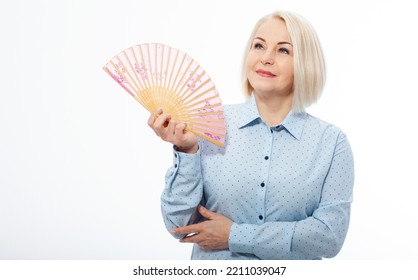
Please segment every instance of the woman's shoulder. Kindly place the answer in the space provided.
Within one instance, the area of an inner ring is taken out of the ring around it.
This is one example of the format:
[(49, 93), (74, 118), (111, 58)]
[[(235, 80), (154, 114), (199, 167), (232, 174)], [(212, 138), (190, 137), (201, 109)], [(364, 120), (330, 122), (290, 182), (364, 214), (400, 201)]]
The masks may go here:
[(322, 118), (306, 113), (306, 117), (307, 119), (306, 123), (305, 128), (306, 129), (312, 132), (316, 131), (326, 135), (337, 137), (346, 137), (344, 132), (342, 128), (336, 124), (322, 119)]
[(224, 104), (223, 106), (224, 110), (226, 113), (235, 112), (241, 112), (247, 104), (246, 102), (243, 102), (239, 103), (234, 103)]
[(223, 105), (224, 115), (225, 115), (225, 119), (230, 121), (234, 120), (238, 120), (242, 118), (242, 116), (246, 114), (247, 109), (248, 105), (246, 102), (242, 102), (244, 103), (232, 103)]

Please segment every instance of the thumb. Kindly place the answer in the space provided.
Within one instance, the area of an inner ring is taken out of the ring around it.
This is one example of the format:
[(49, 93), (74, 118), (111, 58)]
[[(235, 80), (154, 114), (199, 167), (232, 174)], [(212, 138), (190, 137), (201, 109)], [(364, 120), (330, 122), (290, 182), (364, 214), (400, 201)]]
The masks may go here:
[(184, 123), (178, 123), (175, 128), (175, 134), (181, 135), (183, 134), (186, 127), (186, 124)]
[(201, 205), (199, 205), (198, 208), (199, 213), (205, 218), (209, 219), (210, 220), (214, 219), (216, 218), (218, 214), (207, 209)]

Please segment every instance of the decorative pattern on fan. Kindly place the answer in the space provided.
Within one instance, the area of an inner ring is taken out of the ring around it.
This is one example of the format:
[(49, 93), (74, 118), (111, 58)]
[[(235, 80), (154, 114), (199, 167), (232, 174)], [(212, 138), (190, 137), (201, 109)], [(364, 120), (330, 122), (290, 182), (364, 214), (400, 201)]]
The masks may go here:
[(186, 54), (174, 48), (159, 43), (148, 43), (134, 46), (121, 52), (110, 60), (103, 68), (107, 73), (133, 97), (150, 112), (154, 112), (159, 107), (163, 108), (164, 113), (170, 114), (173, 120), (186, 123), (186, 129), (207, 140), (221, 147), (224, 146), (226, 130), (222, 103), (215, 86), (207, 74), (196, 61)]

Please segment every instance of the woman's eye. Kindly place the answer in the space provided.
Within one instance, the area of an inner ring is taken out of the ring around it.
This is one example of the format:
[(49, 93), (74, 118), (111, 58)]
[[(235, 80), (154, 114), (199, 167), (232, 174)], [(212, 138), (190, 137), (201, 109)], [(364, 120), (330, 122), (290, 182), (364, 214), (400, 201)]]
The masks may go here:
[(280, 48), (279, 51), (279, 53), (285, 54), (289, 54), (290, 53), (288, 49), (284, 48)]
[(264, 46), (260, 43), (255, 43), (254, 45), (254, 49), (262, 49), (263, 47)]

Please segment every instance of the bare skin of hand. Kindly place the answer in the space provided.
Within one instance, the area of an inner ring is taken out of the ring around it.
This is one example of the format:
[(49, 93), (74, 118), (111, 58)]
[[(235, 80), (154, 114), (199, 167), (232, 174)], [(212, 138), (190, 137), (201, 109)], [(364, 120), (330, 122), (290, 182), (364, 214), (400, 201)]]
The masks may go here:
[(186, 234), (184, 235), (194, 234), (195, 235), (183, 237), (179, 242), (190, 243), (196, 243), (201, 249), (206, 250), (212, 250), (227, 249), (230, 231), (233, 222), (228, 218), (222, 215), (215, 212), (210, 211), (202, 206), (198, 206), (198, 210), (201, 215), (207, 219), (206, 221), (200, 223), (182, 227), (177, 228), (172, 231), (175, 234)]
[(170, 114), (164, 114), (162, 108), (158, 108), (156, 111), (151, 114), (148, 120), (148, 124), (161, 139), (165, 141), (173, 144), (177, 147), (179, 151), (187, 153), (196, 153), (198, 150), (198, 142), (197, 137), (194, 133), (185, 130), (187, 125), (184, 123), (177, 123), (176, 121), (172, 120)]

